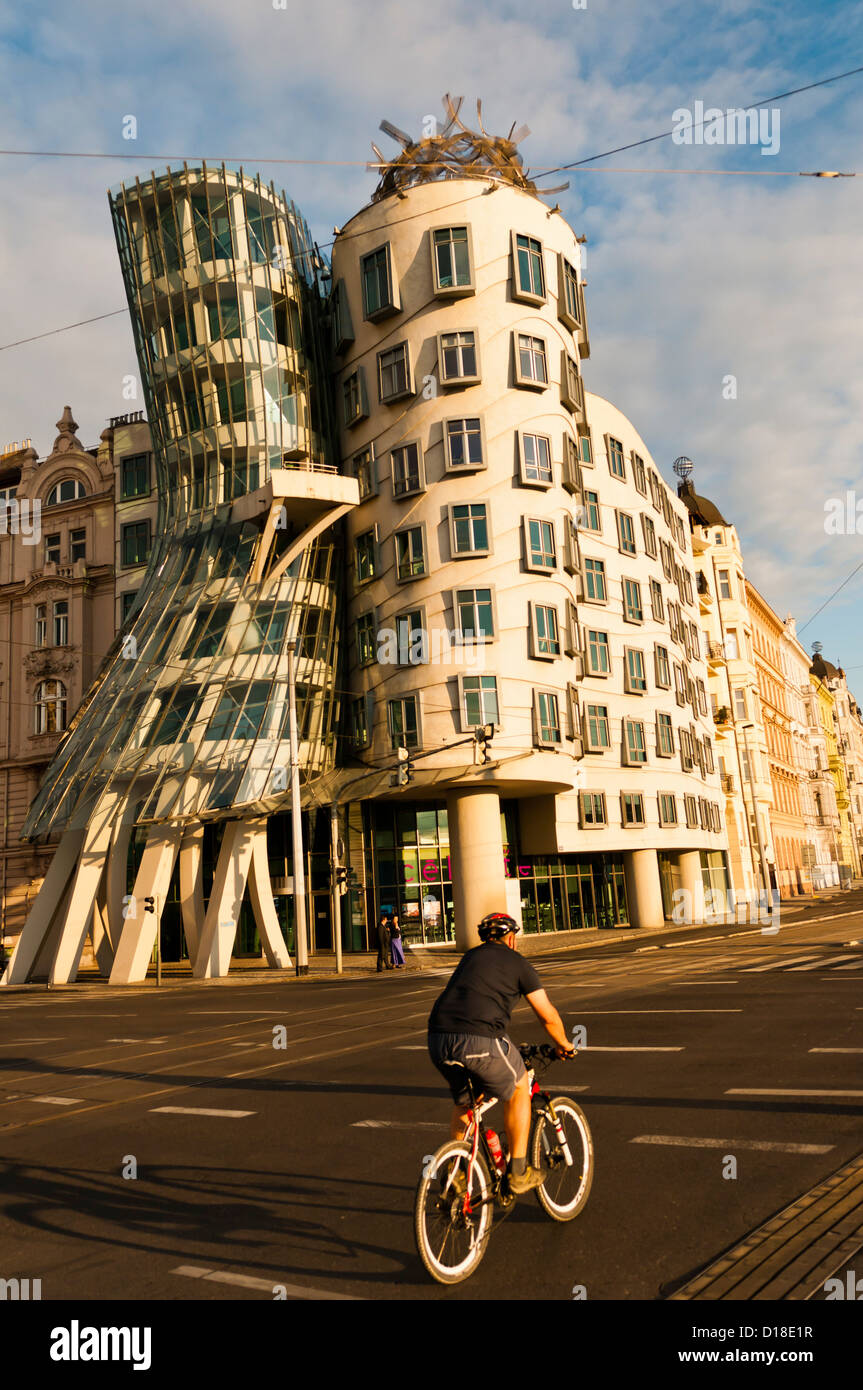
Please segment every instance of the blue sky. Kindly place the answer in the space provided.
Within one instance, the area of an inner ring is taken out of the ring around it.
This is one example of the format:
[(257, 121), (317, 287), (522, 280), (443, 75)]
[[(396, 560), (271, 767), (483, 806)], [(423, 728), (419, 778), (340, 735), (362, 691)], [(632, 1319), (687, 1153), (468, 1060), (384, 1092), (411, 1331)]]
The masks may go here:
[[(22, 7), (0, 1), (0, 107), (4, 148), (244, 157), (297, 201), (322, 243), (367, 200), (375, 180), (363, 167), (384, 117), (416, 135), (446, 91), (482, 99), (486, 128), (505, 132), (515, 119), (532, 129), (521, 150), (533, 170), (581, 158), (666, 129), (679, 107), (743, 105), (863, 64), (863, 8), (853, 3), (645, 3), (641, 0), (588, 0), (583, 11), (562, 0), (534, 5), (380, 0), (373, 6), (326, 0), (274, 9), (272, 0), (140, 0), (127, 8), (101, 0)], [(765, 177), (764, 170), (862, 169), (863, 74), (781, 103), (779, 153), (763, 157), (757, 147), (680, 146), (667, 138), (574, 173), (560, 206), (577, 232), (587, 234), (587, 300), (593, 353), (584, 374), (589, 389), (610, 398), (634, 421), (665, 475), (681, 452), (694, 458), (696, 485), (739, 527), (748, 574), (782, 616), (793, 611), (801, 627), (863, 557), (863, 536), (824, 533), (825, 502), (851, 488), (862, 501), (863, 284), (859, 250), (863, 181)], [(16, 158), (0, 156), (0, 344), (122, 307), (124, 299), (104, 192), (147, 162)], [(95, 444), (108, 416), (130, 408), (121, 396), (123, 375), (135, 369), (129, 322), (122, 316), (0, 353), (0, 443), (30, 435), (40, 453), (50, 448), (63, 404), (72, 405), (86, 443)], [(863, 569), (800, 636), (848, 668), (850, 684), (863, 692)], [(698, 168), (748, 170), (739, 177), (708, 177), (682, 172)], [(279, 168), (264, 157), (324, 160), (332, 163)], [(124, 115), (138, 121), (137, 142), (120, 138)], [(727, 375), (737, 378), (737, 399), (722, 398)]]

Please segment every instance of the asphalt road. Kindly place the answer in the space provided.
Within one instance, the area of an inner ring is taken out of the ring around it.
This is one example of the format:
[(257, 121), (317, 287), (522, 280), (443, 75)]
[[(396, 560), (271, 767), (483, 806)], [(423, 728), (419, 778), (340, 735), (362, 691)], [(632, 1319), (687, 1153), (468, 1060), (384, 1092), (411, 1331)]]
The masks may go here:
[[(554, 952), (536, 963), (568, 1026), (583, 1025), (588, 1049), (548, 1074), (549, 1090), (576, 1088), (595, 1137), (596, 1175), (588, 1207), (573, 1224), (554, 1225), (529, 1195), (498, 1225), (478, 1274), (454, 1290), (430, 1282), (414, 1251), (411, 1210), (422, 1158), (446, 1138), (450, 1103), (424, 1051), (425, 1021), (448, 972), (400, 973), (330, 982), (223, 982), (6, 994), (0, 1007), (0, 1277), (40, 1278), (43, 1299), (268, 1300), (280, 1284), (289, 1298), (567, 1299), (582, 1285), (589, 1299), (656, 1299), (863, 1150), (863, 945), (863, 915), (846, 903), (836, 920), (785, 926), (776, 937), (757, 933), (660, 945), (632, 942), (581, 953)], [(540, 1041), (544, 1034), (524, 1006), (512, 1020), (516, 1040)], [(277, 1027), (285, 1027), (286, 1049), (273, 1047)]]

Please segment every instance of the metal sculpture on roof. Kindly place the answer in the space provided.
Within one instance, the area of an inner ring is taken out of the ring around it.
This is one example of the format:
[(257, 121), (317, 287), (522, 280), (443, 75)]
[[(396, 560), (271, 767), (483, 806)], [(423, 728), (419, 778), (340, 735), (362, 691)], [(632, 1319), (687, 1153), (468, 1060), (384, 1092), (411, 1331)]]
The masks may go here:
[(525, 168), (517, 144), (530, 134), (529, 127), (512, 125), (506, 137), (490, 135), (483, 126), (481, 99), (476, 102), (478, 132), (470, 129), (461, 119), (460, 112), (464, 98), (445, 94), (443, 99), (446, 121), (442, 128), (418, 142), (388, 121), (381, 121), (380, 130), (402, 145), (402, 152), (390, 161), (373, 142), (372, 147), (378, 162), (369, 164), (369, 169), (381, 171), (381, 178), (371, 200), (376, 202), (394, 193), (402, 196), (405, 190), (422, 183), (449, 178), (476, 178), (507, 183), (539, 196), (559, 192), (569, 187), (568, 182), (549, 189), (538, 189)]

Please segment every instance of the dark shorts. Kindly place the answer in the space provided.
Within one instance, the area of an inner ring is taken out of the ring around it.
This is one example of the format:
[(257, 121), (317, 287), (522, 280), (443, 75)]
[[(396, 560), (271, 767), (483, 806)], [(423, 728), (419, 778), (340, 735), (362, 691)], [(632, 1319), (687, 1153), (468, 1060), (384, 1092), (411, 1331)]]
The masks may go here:
[(497, 1038), (459, 1033), (430, 1033), (428, 1035), (428, 1047), (432, 1062), (448, 1083), (454, 1102), (460, 1105), (470, 1103), (466, 1079), (469, 1074), (477, 1094), (481, 1091), (487, 1096), (493, 1096), (505, 1101), (513, 1095), (521, 1078), (526, 1075), (526, 1068), (516, 1047), (508, 1037)]

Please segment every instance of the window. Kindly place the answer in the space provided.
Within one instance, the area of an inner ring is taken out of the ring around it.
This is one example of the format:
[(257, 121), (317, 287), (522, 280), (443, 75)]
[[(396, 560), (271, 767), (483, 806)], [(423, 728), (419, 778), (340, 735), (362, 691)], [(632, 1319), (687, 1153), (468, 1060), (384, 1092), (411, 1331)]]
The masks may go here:
[(418, 714), (418, 698), (415, 694), (388, 701), (388, 725), (392, 750), (402, 747), (409, 749), (419, 747)]
[(392, 450), (392, 476), (394, 497), (408, 496), (424, 490), (424, 479), (419, 442), (413, 442)]
[(520, 472), (522, 484), (529, 485), (551, 486), (553, 481), (550, 440), (547, 436), (521, 432), (518, 436), (520, 448)]
[(480, 380), (479, 360), (476, 333), (472, 330), (441, 333), (438, 338), (438, 356), (441, 385), (460, 385), (476, 383)]
[(62, 481), (52, 487), (48, 494), (45, 505), (49, 507), (80, 499), (86, 496), (86, 491), (83, 483), (79, 480), (70, 478)]
[(357, 661), (359, 665), (367, 665), (375, 661), (376, 657), (375, 646), (375, 616), (373, 611), (361, 615), (357, 618), (355, 628), (356, 633)]
[(587, 651), (588, 673), (592, 675), (606, 676), (610, 674), (611, 668), (610, 652), (608, 635), (604, 632), (587, 629)]
[(381, 403), (397, 401), (413, 394), (408, 349), (408, 344), (404, 342), (377, 354), (379, 398)]
[(725, 599), (732, 599), (730, 573), (727, 569), (723, 570), (721, 568), (718, 572), (720, 598)]
[(645, 496), (647, 495), (647, 483), (645, 467), (642, 459), (635, 452), (631, 452), (631, 457), (635, 486), (640, 493)]
[(343, 423), (347, 426), (352, 426), (362, 419), (368, 417), (368, 402), (363, 368), (359, 367), (344, 380), (342, 387)]
[(609, 468), (612, 475), (621, 479), (625, 479), (626, 475), (623, 447), (621, 442), (607, 435), (607, 448)]
[(564, 431), (564, 461), (562, 485), (571, 495), (581, 491), (582, 481), (576, 442), (568, 431)]
[(581, 462), (582, 466), (594, 467), (591, 439), (589, 431), (585, 429), (579, 431), (579, 449)]
[(332, 342), (334, 350), (337, 354), (343, 353), (354, 340), (354, 333), (344, 280), (339, 280), (334, 289), (331, 300), (331, 322)]
[[(242, 378), (232, 378), (234, 379), (217, 381), (216, 388), (220, 422), (224, 424), (245, 421), (248, 417), (248, 409), (245, 384)], [(189, 428), (193, 430), (201, 427), (200, 411), (197, 396), (190, 394), (185, 401), (189, 418)]]
[(670, 714), (659, 712), (657, 716), (656, 734), (657, 742), (657, 755), (664, 757), (673, 756), (675, 748), (672, 720)]
[(487, 724), (500, 724), (496, 677), (490, 676), (460, 676), (462, 720), (463, 727), (467, 730)]
[(643, 513), (641, 519), (645, 552), (654, 559), (657, 555), (657, 543), (655, 527), (653, 519)]
[(550, 605), (531, 604), (532, 653), (533, 657), (552, 658), (560, 656), (561, 651), (557, 609)]
[(376, 534), (374, 529), (359, 535), (356, 540), (356, 575), (357, 583), (363, 583), (373, 578), (377, 571), (377, 557)]
[(474, 287), (471, 266), (471, 246), (468, 226), (433, 229), (431, 237), (433, 278), (435, 294), (452, 297), (473, 292)]
[(584, 410), (583, 386), (576, 361), (564, 349), (561, 355), (561, 402), (570, 412), (583, 414)]
[(146, 562), (150, 549), (150, 524), (148, 520), (131, 523), (122, 526), (121, 531), (122, 562), (124, 566), (142, 564)]
[(518, 333), (515, 369), (515, 385), (544, 388), (548, 383), (546, 348), (545, 339)]
[(629, 622), (642, 623), (644, 616), (640, 584), (636, 581), (629, 579), (623, 579), (623, 611), (625, 620)]
[(535, 713), (536, 741), (539, 746), (557, 746), (561, 744), (561, 731), (558, 696), (553, 692), (547, 691), (535, 691)]
[[(209, 338), (214, 342), (224, 339), (234, 339), (242, 336), (237, 290), (219, 286), (217, 300), (208, 301), (207, 307), (209, 324)], [(187, 335), (178, 332), (178, 346), (183, 347), (189, 346)]]
[(706, 688), (702, 679), (698, 678), (696, 681), (697, 699), (699, 712), (702, 716), (707, 716), (707, 707)]
[(532, 302), (539, 302), (545, 299), (545, 283), (542, 245), (540, 241), (524, 235), (514, 234), (514, 261), (515, 281), (513, 291), (514, 297)]
[(644, 803), (642, 794), (623, 792), (621, 796), (621, 821), (624, 828), (645, 825)]
[(691, 606), (694, 600), (692, 581), (690, 573), (681, 567), (680, 574), (682, 585), (684, 601)]
[(415, 665), (424, 663), (428, 659), (424, 612), (418, 609), (396, 615), (395, 621), (396, 645), (396, 660), (398, 665)]
[(695, 753), (692, 736), (688, 729), (681, 728), (678, 733), (678, 737), (681, 765), (683, 771), (688, 772), (693, 770), (695, 758)]
[(685, 795), (684, 799), (686, 822), (687, 828), (697, 828), (698, 824), (697, 806), (696, 799), (693, 795)]
[(458, 632), (462, 641), (476, 640), (480, 641), (491, 640), (494, 636), (494, 618), (491, 588), (477, 588), (455, 590), (455, 613)]
[(643, 652), (637, 649), (625, 648), (625, 690), (630, 693), (645, 693), (647, 689), (647, 684)]
[(43, 647), (47, 645), (47, 605), (43, 603), (36, 606), (35, 611), (35, 643), (36, 647)]
[(53, 646), (63, 646), (68, 644), (69, 637), (68, 622), (68, 601), (54, 601), (53, 606)]
[(73, 563), (78, 560), (86, 560), (86, 529), (74, 529), (70, 533), (70, 561)]
[(608, 710), (606, 706), (591, 704), (587, 704), (585, 714), (586, 743), (589, 751), (601, 751), (610, 748), (610, 736)]
[(138, 590), (133, 591), (125, 591), (120, 595), (121, 601), (121, 624), (125, 624), (129, 616), (138, 596)]
[(686, 680), (684, 670), (678, 663), (673, 663), (675, 695), (676, 703), (681, 707), (685, 705), (686, 701)]
[(733, 691), (733, 695), (735, 716), (738, 721), (747, 721), (748, 715), (745, 689), (738, 688)]
[(581, 828), (587, 829), (601, 827), (607, 825), (607, 814), (605, 794), (600, 792), (579, 792), (580, 820)]
[(577, 271), (563, 256), (559, 256), (558, 261), (559, 291), (558, 316), (572, 332), (583, 325)]
[(395, 532), (395, 543), (397, 574), (398, 580), (402, 582), (417, 578), (426, 573), (424, 537), (422, 525)]
[(672, 794), (667, 794), (659, 793), (658, 798), (659, 820), (660, 825), (665, 826), (677, 825), (677, 820), (676, 797)]
[(660, 556), (664, 577), (668, 580), (673, 579), (673, 561), (670, 548), (664, 540), (660, 539), (659, 544)]
[(584, 586), (585, 598), (591, 601), (603, 603), (607, 601), (607, 592), (605, 563), (597, 559), (586, 558), (584, 562)]
[(353, 475), (358, 480), (360, 501), (363, 501), (377, 493), (377, 481), (375, 463), (372, 448), (368, 447), (354, 456), (351, 463)]
[(390, 255), (390, 249), (388, 244), (362, 257), (360, 261), (364, 317), (369, 320), (375, 320), (399, 311), (393, 291)]
[(46, 680), (39, 683), (35, 692), (35, 734), (53, 734), (63, 731), (66, 726), (66, 711), (67, 705), (65, 688), (59, 680)]
[(45, 559), (46, 563), (60, 564), (60, 548), (61, 538), (59, 534), (50, 534), (45, 537)]
[(489, 531), (487, 513), (487, 506), (484, 502), (452, 505), (450, 512), (452, 553), (454, 557), (469, 554), (489, 553)]
[(368, 702), (365, 696), (355, 698), (351, 701), (350, 716), (351, 742), (355, 747), (367, 747), (370, 741)]
[(482, 429), (480, 417), (468, 417), (447, 420), (444, 425), (444, 435), (446, 451), (446, 468), (451, 471), (476, 469), (485, 467)]
[(582, 518), (582, 527), (587, 530), (601, 534), (601, 516), (598, 495), (595, 491), (586, 490), (584, 494), (584, 502)]
[(671, 689), (671, 676), (668, 650), (663, 646), (656, 645), (655, 650), (655, 676), (657, 686), (664, 689)]
[(125, 499), (149, 495), (150, 491), (150, 480), (149, 457), (148, 453), (125, 457), (121, 462), (121, 498)]
[(651, 612), (654, 620), (660, 622), (664, 621), (664, 606), (662, 588), (660, 583), (655, 580), (650, 580)]
[(633, 519), (630, 515), (620, 512), (616, 512), (619, 542), (619, 548), (622, 553), (637, 554)]
[(535, 518), (526, 518), (526, 561), (528, 570), (549, 571), (557, 568), (555, 535), (553, 523)]

